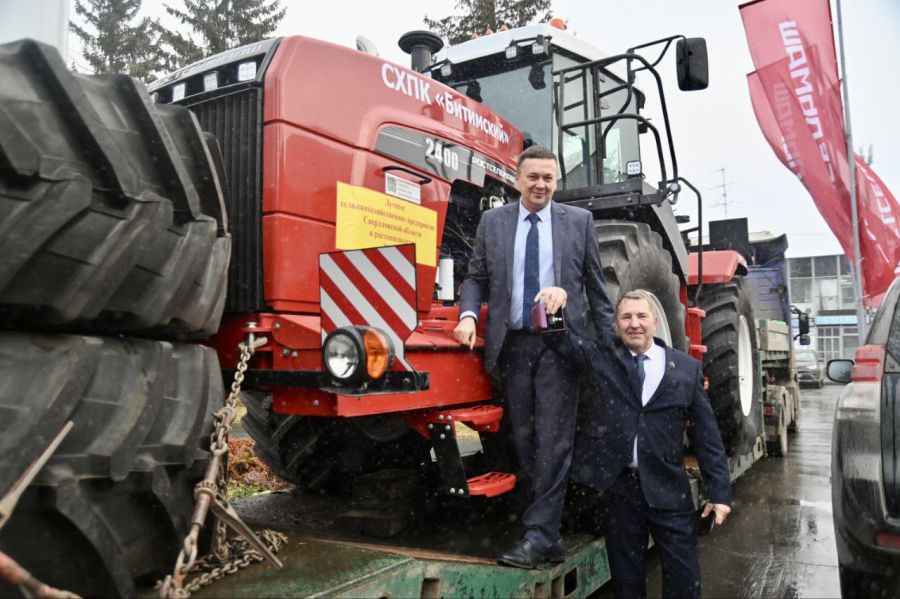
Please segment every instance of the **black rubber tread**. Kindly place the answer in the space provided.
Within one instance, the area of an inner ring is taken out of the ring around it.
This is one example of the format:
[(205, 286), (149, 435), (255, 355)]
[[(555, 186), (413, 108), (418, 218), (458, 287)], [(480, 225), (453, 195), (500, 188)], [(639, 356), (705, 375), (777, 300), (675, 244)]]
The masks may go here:
[(595, 227), (609, 297), (614, 306), (621, 293), (640, 288), (653, 292), (661, 304), (669, 324), (673, 347), (687, 351), (687, 340), (684, 326), (685, 320), (685, 309), (679, 298), (680, 283), (672, 268), (672, 256), (664, 249), (661, 237), (645, 223), (609, 220), (596, 222)]
[(136, 586), (161, 576), (174, 564), (194, 506), (193, 487), (205, 472), (213, 412), (222, 405), (224, 395), (217, 356), (212, 349), (197, 345), (145, 340), (0, 332), (0, 448), (5, 458), (0, 464), (0, 487), (4, 494), (30, 462), (35, 459), (67, 420), (75, 425), (21, 499), (8, 524), (0, 532), (0, 548), (45, 582), (87, 596), (132, 596)]
[[(783, 457), (787, 454), (789, 450), (788, 427), (784, 426), (784, 413), (781, 417), (781, 422), (778, 428), (778, 433), (775, 437), (771, 439), (767, 437), (766, 442), (768, 455), (772, 457)], [(788, 407), (782, 402), (780, 409), (784, 412)]]
[(315, 491), (338, 488), (346, 490), (354, 475), (386, 468), (419, 466), (425, 460), (429, 461), (430, 442), (410, 430), (406, 434), (388, 441), (379, 441), (368, 436), (362, 428), (356, 425), (355, 419), (282, 415), (273, 413), (271, 395), (252, 392), (243, 394), (242, 399), (248, 410), (241, 422), (244, 429), (255, 442), (254, 451), (259, 458), (270, 467), (274, 474), (304, 490)]
[[(755, 373), (758, 372), (758, 347), (750, 295), (744, 286), (743, 277), (737, 275), (730, 282), (715, 284), (704, 284), (699, 307), (707, 312), (702, 322), (702, 338), (707, 350), (703, 357), (704, 373), (708, 380), (708, 395), (715, 413), (726, 450), (729, 455), (743, 455), (752, 448), (759, 430), (761, 385)], [(745, 318), (749, 329), (752, 358), (752, 399), (750, 415), (743, 415), (739, 393), (738, 356), (738, 328), (741, 315)]]
[[(795, 382), (790, 383), (787, 387), (787, 391), (792, 400), (793, 411), (792, 416), (792, 420), (788, 428), (788, 432), (793, 434), (797, 432), (800, 413), (799, 383)], [(822, 383), (819, 388), (824, 384)]]
[(213, 151), (191, 112), (179, 107), (154, 105), (140, 82), (126, 76), (85, 76), (69, 72), (55, 49), (29, 39), (0, 46), (0, 78), (9, 83), (0, 90), (0, 250), (4, 256), (0, 269), (0, 320), (4, 327), (190, 338), (208, 336), (217, 330), (224, 303), (231, 240), (228, 234), (222, 180)]

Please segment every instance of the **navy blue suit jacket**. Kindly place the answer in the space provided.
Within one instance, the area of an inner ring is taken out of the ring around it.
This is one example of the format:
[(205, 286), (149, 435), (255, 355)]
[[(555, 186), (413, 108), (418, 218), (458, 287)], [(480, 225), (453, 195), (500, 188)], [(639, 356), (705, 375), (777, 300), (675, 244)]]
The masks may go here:
[(701, 366), (698, 361), (656, 339), (666, 352), (665, 373), (656, 391), (646, 406), (642, 405), (635, 364), (631, 352), (612, 334), (603, 335), (599, 341), (588, 340), (570, 332), (544, 335), (545, 343), (579, 368), (589, 370), (590, 398), (581, 408), (572, 471), (575, 480), (602, 492), (609, 488), (624, 469), (632, 462), (634, 438), (638, 437), (638, 467), (644, 496), (651, 508), (671, 510), (692, 510), (694, 506), (688, 478), (683, 463), (683, 439), (687, 421), (692, 420), (695, 424), (688, 429), (711, 502), (731, 505), (731, 495), (727, 460), (713, 411), (704, 390)]
[[(568, 295), (566, 311), (569, 327), (582, 337), (590, 336), (589, 324), (592, 320), (597, 330), (613, 329), (614, 314), (606, 289), (592, 215), (587, 210), (551, 201), (554, 276), (557, 287), (565, 289)], [(497, 362), (510, 321), (509, 308), (513, 278), (513, 262), (514, 244), (519, 212), (519, 201), (485, 211), (477, 229), (474, 249), (462, 287), (459, 305), (459, 314), (470, 310), (478, 315), (482, 301), (488, 303), (486, 334), (484, 351), (485, 371), (491, 372)]]

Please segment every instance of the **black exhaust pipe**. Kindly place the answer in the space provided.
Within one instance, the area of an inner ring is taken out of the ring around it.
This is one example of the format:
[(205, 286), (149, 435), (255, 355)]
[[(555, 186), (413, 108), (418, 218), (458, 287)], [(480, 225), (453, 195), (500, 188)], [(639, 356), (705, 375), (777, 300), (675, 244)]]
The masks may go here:
[(428, 31), (417, 30), (408, 32), (401, 36), (398, 43), (399, 47), (405, 52), (411, 55), (411, 68), (418, 72), (425, 72), (431, 66), (433, 54), (439, 51), (444, 45), (440, 37), (433, 33)]

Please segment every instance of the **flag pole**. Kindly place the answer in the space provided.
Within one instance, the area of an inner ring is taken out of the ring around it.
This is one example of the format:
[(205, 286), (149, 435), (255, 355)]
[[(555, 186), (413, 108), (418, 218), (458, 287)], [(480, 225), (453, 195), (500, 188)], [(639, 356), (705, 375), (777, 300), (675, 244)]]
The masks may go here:
[(859, 223), (857, 193), (855, 181), (856, 175), (856, 168), (855, 153), (853, 148), (849, 98), (848, 78), (845, 63), (845, 57), (842, 24), (841, 0), (836, 0), (838, 37), (840, 52), (840, 66), (841, 70), (844, 114), (849, 172), (849, 186), (851, 206), (851, 215), (855, 261), (852, 266), (856, 303), (857, 324), (859, 347), (865, 343), (867, 327), (863, 305), (862, 278), (861, 268), (862, 260), (860, 248)]

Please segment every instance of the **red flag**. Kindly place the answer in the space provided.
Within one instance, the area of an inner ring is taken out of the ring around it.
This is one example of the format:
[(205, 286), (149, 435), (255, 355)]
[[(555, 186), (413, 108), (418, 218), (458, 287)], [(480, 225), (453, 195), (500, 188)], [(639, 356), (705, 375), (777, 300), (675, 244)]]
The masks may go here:
[(867, 163), (856, 154), (856, 178), (857, 196), (859, 205), (861, 254), (864, 260), (862, 270), (870, 306), (877, 306), (894, 278), (900, 274), (900, 208), (892, 194)]
[[(778, 157), (801, 180), (812, 196), (821, 214), (849, 257), (854, 257), (850, 205), (849, 174), (840, 86), (828, 0), (760, 0), (740, 6), (740, 10), (756, 71), (748, 76), (751, 100), (763, 134)], [(858, 169), (857, 182), (864, 289), (870, 300), (882, 295), (892, 281), (900, 242), (897, 226), (898, 211), (896, 202), (868, 165), (864, 165), (865, 173)]]

